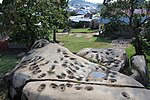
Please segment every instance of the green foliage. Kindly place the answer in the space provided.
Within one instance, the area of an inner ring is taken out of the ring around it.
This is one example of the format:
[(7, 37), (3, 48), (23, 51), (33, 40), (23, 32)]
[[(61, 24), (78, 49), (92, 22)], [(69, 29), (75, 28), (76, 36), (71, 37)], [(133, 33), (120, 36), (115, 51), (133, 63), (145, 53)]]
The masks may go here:
[[(140, 54), (138, 55), (144, 54), (143, 51), (143, 47), (142, 43), (143, 39), (142, 41), (143, 38), (141, 38), (140, 29), (146, 22), (150, 20), (150, 16), (149, 18), (148, 13), (150, 10), (150, 3), (149, 1), (133, 0), (118, 0), (120, 1), (110, 2), (108, 1), (102, 9), (101, 14), (101, 15), (103, 18), (107, 18), (111, 20), (111, 22), (116, 22), (121, 25), (126, 26), (127, 29), (128, 27), (129, 33), (130, 31), (133, 35), (135, 39), (134, 46), (135, 46), (136, 54)], [(140, 10), (144, 9), (145, 12), (143, 13), (135, 13), (136, 8), (137, 9), (142, 9)], [(115, 24), (111, 24), (113, 28), (113, 26)], [(125, 19), (127, 20), (128, 18), (128, 22), (126, 21), (125, 20)], [(124, 19), (124, 20), (120, 20), (123, 19)]]
[(76, 11), (70, 11), (69, 14), (71, 16), (76, 16), (76, 14), (77, 16)]
[(150, 50), (150, 39), (147, 38), (149, 37), (140, 37), (142, 38), (141, 41), (142, 39), (142, 44), (145, 52), (148, 52), (146, 51)]
[(109, 3), (104, 6), (102, 6), (101, 12), (101, 16), (104, 18), (108, 18), (112, 21), (116, 21), (123, 16), (127, 15), (123, 12), (121, 11), (124, 9), (128, 9), (129, 5), (128, 7), (129, 3), (128, 5), (127, 1), (125, 1), (119, 0), (119, 1), (111, 3)]
[(26, 44), (30, 44), (34, 42), (35, 40), (43, 38), (45, 39), (49, 39), (49, 37), (52, 32), (52, 30), (59, 28), (61, 25), (61, 27), (65, 27), (66, 26), (68, 22), (67, 7), (67, 1), (65, 0), (55, 1), (57, 0), (13, 0), (10, 2), (7, 1), (9, 0), (4, 0), (4, 4), (2, 6), (2, 10), (3, 14), (1, 18), (2, 24), (3, 33), (6, 34), (10, 34), (10, 39), (16, 42), (21, 42)]
[[(116, 21), (112, 21), (110, 22), (106, 25), (105, 26), (105, 30), (104, 35), (107, 36), (113, 36), (112, 32), (121, 31), (121, 25), (122, 26), (124, 25), (120, 22)], [(119, 26), (120, 28), (118, 28)]]

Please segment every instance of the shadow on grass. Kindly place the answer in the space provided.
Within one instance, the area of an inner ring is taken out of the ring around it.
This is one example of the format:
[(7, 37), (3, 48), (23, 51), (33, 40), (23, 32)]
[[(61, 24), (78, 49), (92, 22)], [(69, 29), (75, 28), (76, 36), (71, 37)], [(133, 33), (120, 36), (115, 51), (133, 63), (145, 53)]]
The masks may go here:
[(92, 29), (90, 28), (87, 30), (92, 31), (98, 32), (98, 29)]
[(93, 36), (95, 37), (96, 37), (96, 38), (95, 42), (99, 42), (110, 43), (112, 42), (112, 40), (107, 38), (107, 37)]
[(0, 49), (0, 75), (3, 75), (14, 68), (20, 60), (20, 58), (17, 58), (18, 53), (19, 54), (18, 50), (17, 52), (9, 51), (3, 51), (3, 53)]

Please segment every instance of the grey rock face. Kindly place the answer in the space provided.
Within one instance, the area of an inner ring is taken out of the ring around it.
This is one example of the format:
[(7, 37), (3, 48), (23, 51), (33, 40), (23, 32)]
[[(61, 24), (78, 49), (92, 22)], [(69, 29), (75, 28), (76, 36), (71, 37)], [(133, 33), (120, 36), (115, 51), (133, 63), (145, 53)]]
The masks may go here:
[[(64, 81), (66, 82), (54, 81), (47, 81), (41, 82), (41, 81), (39, 82), (31, 82), (26, 85), (23, 89), (23, 93), (22, 98), (29, 98), (26, 100), (148, 100), (150, 99), (149, 94), (149, 92), (145, 89), (134, 88), (124, 87), (107, 86), (103, 85), (81, 83), (71, 82)], [(33, 94), (28, 95), (30, 94), (28, 93), (33, 93)], [(34, 93), (33, 92), (34, 90)]]
[(149, 82), (148, 67), (146, 63), (145, 57), (141, 55), (136, 55), (138, 56), (133, 56), (131, 59), (131, 64), (133, 68), (133, 74), (130, 76), (135, 79), (141, 83), (145, 86), (147, 86)]
[(84, 49), (78, 52), (77, 55), (78, 55), (89, 60), (93, 62), (95, 62), (106, 67), (107, 68), (112, 70), (121, 72), (128, 67), (128, 58), (126, 54), (126, 51), (123, 49), (115, 49), (111, 48), (107, 49), (101, 49), (91, 48), (88, 48)]
[(55, 43), (51, 43), (41, 48), (37, 49), (33, 49), (29, 52), (27, 56), (25, 56), (13, 71), (10, 75), (10, 89), (9, 93), (12, 99), (13, 100), (128, 100), (126, 99), (133, 100), (150, 100), (149, 91), (144, 88), (144, 86), (135, 80), (116, 71), (108, 70), (105, 66), (96, 64), (89, 61), (83, 58), (73, 54), (67, 49)]
[(48, 41), (45, 39), (39, 39), (41, 40), (37, 40), (32, 46), (31, 49), (35, 49), (43, 47), (47, 45), (48, 43), (49, 45), (49, 41)]
[(18, 53), (17, 58), (21, 58), (25, 56), (26, 55), (25, 52), (23, 52), (19, 54)]

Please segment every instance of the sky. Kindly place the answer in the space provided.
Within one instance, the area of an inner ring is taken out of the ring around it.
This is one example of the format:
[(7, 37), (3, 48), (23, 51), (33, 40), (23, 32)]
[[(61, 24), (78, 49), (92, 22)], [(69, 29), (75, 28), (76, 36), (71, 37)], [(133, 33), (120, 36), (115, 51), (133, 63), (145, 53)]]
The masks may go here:
[(2, 0), (0, 0), (0, 3), (2, 3)]
[(98, 3), (103, 3), (103, 0), (85, 0), (85, 1)]

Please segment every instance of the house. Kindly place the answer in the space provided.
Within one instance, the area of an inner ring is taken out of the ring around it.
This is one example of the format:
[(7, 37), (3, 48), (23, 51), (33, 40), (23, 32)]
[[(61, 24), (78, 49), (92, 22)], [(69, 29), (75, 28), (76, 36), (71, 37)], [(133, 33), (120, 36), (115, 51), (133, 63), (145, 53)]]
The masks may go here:
[(94, 18), (93, 18), (90, 24), (91, 29), (97, 29), (95, 28), (99, 29), (100, 32), (102, 28), (103, 30), (104, 25), (110, 22), (110, 20), (105, 18), (105, 19), (101, 17), (96, 17)]
[(90, 28), (93, 29), (98, 29), (99, 26), (98, 19), (92, 19), (90, 23)]
[(92, 14), (90, 13), (88, 13), (83, 16), (86, 18), (92, 19)]
[(92, 19), (88, 18), (89, 17), (84, 17), (84, 15), (80, 15), (76, 16), (71, 16), (69, 19), (71, 23), (71, 27), (76, 28), (84, 28), (82, 27), (86, 28), (90, 26), (90, 23)]
[[(106, 18), (99, 17), (99, 19), (94, 19), (91, 21), (91, 25), (90, 25), (92, 29), (95, 28), (99, 28), (99, 32), (105, 31), (104, 30), (104, 26), (110, 22), (111, 22), (111, 20)], [(150, 13), (150, 11), (148, 12), (145, 10), (147, 9), (135, 9), (134, 13), (137, 14), (146, 14), (147, 13), (148, 15), (149, 16), (144, 16), (141, 18), (141, 22), (142, 22), (148, 17), (149, 17)], [(127, 24), (129, 24), (129, 18), (127, 17), (122, 17), (117, 21), (123, 22)], [(128, 15), (130, 15), (130, 10), (124, 10), (124, 12)], [(123, 29), (126, 31), (127, 29), (128, 31), (128, 29), (124, 27)]]
[(81, 9), (77, 11), (77, 15), (85, 15), (89, 13), (90, 13), (90, 11), (85, 9)]

